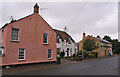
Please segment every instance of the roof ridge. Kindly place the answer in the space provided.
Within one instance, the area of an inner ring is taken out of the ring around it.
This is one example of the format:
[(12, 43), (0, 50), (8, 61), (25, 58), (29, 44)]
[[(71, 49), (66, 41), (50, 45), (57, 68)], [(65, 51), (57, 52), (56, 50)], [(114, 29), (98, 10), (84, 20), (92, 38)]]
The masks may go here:
[(19, 21), (28, 17), (33, 15), (34, 14), (29, 14), (31, 15), (28, 15), (24, 17), (14, 21), (14, 22), (7, 23), (2, 27), (0, 29), (2, 29), (8, 25), (9, 24)]
[[(110, 43), (112, 43), (104, 39), (95, 37), (93, 36), (90, 37), (92, 37), (104, 42)], [(87, 35), (89, 36), (91, 35)]]
[(55, 29), (52, 30), (55, 30), (56, 33), (60, 35), (63, 39), (66, 39), (71, 38), (73, 42), (75, 42), (71, 36), (71, 34), (70, 36), (67, 32)]

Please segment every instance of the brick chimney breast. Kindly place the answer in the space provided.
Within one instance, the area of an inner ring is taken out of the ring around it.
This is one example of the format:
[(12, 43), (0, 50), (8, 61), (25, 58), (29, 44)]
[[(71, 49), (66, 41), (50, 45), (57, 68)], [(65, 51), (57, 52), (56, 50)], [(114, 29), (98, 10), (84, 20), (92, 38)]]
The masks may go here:
[(39, 7), (37, 3), (34, 5), (34, 13), (37, 13), (38, 15), (39, 11)]

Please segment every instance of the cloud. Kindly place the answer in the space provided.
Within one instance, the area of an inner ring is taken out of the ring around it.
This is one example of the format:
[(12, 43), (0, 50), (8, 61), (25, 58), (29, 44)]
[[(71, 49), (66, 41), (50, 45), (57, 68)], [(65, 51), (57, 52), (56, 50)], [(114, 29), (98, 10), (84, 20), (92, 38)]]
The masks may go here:
[[(113, 38), (118, 38), (118, 18), (117, 20), (118, 14), (118, 10), (117, 2), (39, 2), (40, 9), (41, 8), (47, 8), (43, 10), (40, 10), (40, 15), (54, 28), (58, 29), (63, 30), (66, 25), (68, 29), (68, 33), (72, 36), (74, 40), (78, 42), (79, 41), (82, 39), (82, 32), (86, 32), (86, 34), (89, 34), (95, 36), (100, 35), (102, 38), (104, 35), (108, 35), (112, 37)], [(6, 2), (8, 3), (4, 2), (6, 3), (2, 3), (2, 15), (3, 23), (2, 25), (9, 21), (10, 16), (12, 16), (16, 18), (17, 19), (21, 18), (33, 13), (33, 7), (35, 3), (33, 2)]]

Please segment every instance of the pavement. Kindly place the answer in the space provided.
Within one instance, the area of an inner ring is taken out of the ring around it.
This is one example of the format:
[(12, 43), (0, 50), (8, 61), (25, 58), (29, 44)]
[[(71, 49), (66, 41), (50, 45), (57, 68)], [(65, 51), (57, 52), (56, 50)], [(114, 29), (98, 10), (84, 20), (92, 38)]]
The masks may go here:
[(81, 61), (73, 61), (65, 59), (62, 59), (61, 64), (52, 63), (38, 64), (27, 65), (17, 66), (7, 69), (3, 69), (3, 75), (118, 75), (118, 56), (116, 55), (112, 56), (111, 56), (100, 58), (96, 58), (88, 59)]

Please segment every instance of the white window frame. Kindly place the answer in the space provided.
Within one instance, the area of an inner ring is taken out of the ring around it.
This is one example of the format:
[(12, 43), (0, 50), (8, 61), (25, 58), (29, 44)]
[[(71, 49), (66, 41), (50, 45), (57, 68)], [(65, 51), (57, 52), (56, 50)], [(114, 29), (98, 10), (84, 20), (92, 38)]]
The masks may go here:
[(11, 35), (11, 41), (19, 41), (19, 28), (18, 31), (18, 38), (17, 36), (18, 40), (14, 40), (12, 39), (13, 35), (13, 29), (18, 29), (16, 28), (12, 28)]
[(0, 54), (2, 56), (4, 54), (4, 50), (2, 49), (0, 47), (0, 50), (2, 50), (2, 54)]
[(56, 43), (60, 43), (60, 37), (58, 35), (56, 38)]
[(109, 49), (109, 53), (112, 55), (111, 49), (110, 51)]
[(103, 46), (103, 43), (101, 43), (101, 46)]
[(63, 43), (63, 45), (67, 45), (66, 40), (64, 40)]
[(48, 49), (48, 54), (49, 56), (49, 50), (51, 50), (51, 57), (50, 58), (48, 57), (48, 59), (52, 59), (53, 57), (53, 50), (52, 49)]
[(104, 50), (102, 50), (102, 55), (104, 55)]
[(70, 50), (70, 54), (72, 57), (73, 52), (72, 54), (73, 51), (71, 47)]
[[(25, 60), (25, 48), (19, 48), (18, 51), (18, 60)], [(19, 49), (24, 49), (24, 59), (19, 59)]]
[[(43, 33), (43, 44), (48, 44), (48, 34), (47, 33)], [(44, 43), (44, 34), (47, 34), (47, 43)]]
[(68, 40), (68, 44), (72, 44), (72, 42), (70, 38)]

